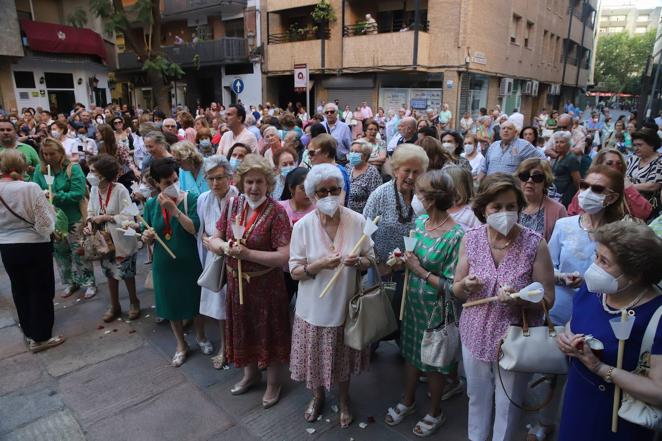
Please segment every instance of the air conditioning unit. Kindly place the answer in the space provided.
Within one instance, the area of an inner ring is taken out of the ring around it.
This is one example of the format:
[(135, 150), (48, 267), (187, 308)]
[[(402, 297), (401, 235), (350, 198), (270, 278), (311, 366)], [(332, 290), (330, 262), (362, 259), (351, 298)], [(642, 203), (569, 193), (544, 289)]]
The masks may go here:
[(534, 81), (536, 80), (532, 81), (531, 94), (533, 96), (537, 96), (539, 91), (539, 81)]
[(502, 78), (500, 84), (499, 95), (502, 96), (509, 96), (512, 94), (513, 88), (513, 79), (511, 78)]
[(526, 81), (525, 83), (524, 81), (524, 86), (522, 92), (523, 95), (531, 95), (532, 89), (532, 81)]

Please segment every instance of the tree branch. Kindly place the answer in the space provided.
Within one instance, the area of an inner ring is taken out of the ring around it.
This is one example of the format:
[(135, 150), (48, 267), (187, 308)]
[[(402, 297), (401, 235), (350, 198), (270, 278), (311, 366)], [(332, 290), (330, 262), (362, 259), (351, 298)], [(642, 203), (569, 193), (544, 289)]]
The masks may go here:
[(125, 42), (143, 61), (146, 57), (146, 48), (135, 35), (131, 31), (130, 24), (128, 17), (121, 0), (112, 0), (113, 6), (116, 14), (123, 18), (123, 21), (127, 24), (126, 28), (121, 30), (124, 35)]

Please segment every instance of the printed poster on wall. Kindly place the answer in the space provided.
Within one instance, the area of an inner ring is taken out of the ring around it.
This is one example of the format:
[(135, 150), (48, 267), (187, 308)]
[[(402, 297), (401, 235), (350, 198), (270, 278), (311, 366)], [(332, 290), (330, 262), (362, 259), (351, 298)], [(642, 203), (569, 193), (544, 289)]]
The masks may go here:
[(399, 109), (405, 104), (409, 103), (409, 89), (403, 88), (380, 88), (379, 101), (379, 106), (383, 108), (387, 114), (392, 109), (395, 113)]

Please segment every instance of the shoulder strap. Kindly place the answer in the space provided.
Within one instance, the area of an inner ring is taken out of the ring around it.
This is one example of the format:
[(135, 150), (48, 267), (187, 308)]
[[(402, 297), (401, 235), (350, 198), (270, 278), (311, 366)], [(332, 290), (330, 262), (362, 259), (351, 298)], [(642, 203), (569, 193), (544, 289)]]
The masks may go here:
[(652, 349), (653, 343), (660, 319), (662, 316), (662, 306), (661, 304), (651, 318), (647, 326), (642, 342), (640, 352), (640, 356), (647, 352), (650, 352)]
[(0, 197), (0, 203), (2, 203), (7, 210), (13, 215), (24, 222), (30, 225), (30, 226), (34, 226), (34, 223), (27, 220), (18, 214), (8, 206), (8, 205), (2, 197), (1, 195)]
[(72, 176), (73, 162), (71, 162), (67, 165), (66, 170), (66, 174), (69, 180)]

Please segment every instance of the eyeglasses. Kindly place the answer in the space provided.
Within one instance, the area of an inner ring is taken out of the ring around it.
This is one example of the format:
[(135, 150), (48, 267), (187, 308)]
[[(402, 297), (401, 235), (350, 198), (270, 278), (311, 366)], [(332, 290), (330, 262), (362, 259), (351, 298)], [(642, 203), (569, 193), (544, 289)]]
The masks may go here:
[(338, 187), (335, 187), (331, 188), (323, 188), (315, 191), (316, 196), (320, 198), (326, 197), (326, 196), (330, 195), (337, 196), (341, 194), (342, 188)]
[(215, 182), (216, 181), (220, 182), (228, 178), (228, 176), (208, 176), (206, 179), (211, 182)]
[(319, 153), (320, 153), (320, 150), (318, 149), (316, 150), (310, 149), (309, 148), (308, 153), (309, 158), (311, 158), (315, 156)]
[(335, 111), (333, 110), (329, 110), (331, 111), (326, 111), (323, 113), (328, 114), (335, 114)]
[(614, 191), (609, 188), (602, 185), (594, 184), (590, 184), (583, 180), (581, 180), (579, 186), (580, 190), (585, 190), (590, 188), (594, 193), (598, 194), (602, 194), (606, 192), (609, 193), (613, 193)]
[(528, 182), (530, 178), (534, 183), (542, 183), (545, 179), (545, 177), (543, 173), (537, 173), (531, 174), (531, 173), (527, 171), (519, 174), (518, 175), (519, 180), (522, 182)]
[(164, 128), (176, 128), (176, 125), (163, 125)]

